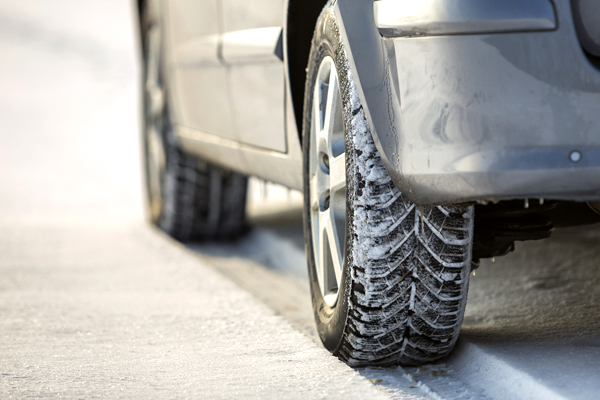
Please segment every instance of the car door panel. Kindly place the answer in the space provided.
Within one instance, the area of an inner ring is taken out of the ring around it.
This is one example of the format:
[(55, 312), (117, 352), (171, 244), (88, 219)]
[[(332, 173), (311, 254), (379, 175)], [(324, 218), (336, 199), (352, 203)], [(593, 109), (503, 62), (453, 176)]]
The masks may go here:
[(229, 90), (238, 139), (245, 144), (285, 153), (287, 149), (284, 122), (284, 66), (282, 60), (282, 42), (283, 0), (221, 0), (223, 13), (223, 59), (227, 66)]
[(171, 50), (169, 59), (170, 85), (172, 100), (176, 106), (174, 112), (177, 124), (206, 133), (220, 136), (229, 139), (237, 139), (232, 120), (231, 106), (227, 92), (227, 72), (219, 57), (219, 19), (218, 0), (167, 0), (167, 11), (169, 42)]

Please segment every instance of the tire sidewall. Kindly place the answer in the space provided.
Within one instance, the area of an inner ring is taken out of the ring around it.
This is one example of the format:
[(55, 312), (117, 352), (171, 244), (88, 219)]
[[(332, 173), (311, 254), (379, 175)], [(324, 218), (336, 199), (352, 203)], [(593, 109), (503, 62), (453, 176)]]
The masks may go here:
[[(348, 117), (350, 113), (349, 105), (348, 63), (342, 43), (338, 24), (330, 7), (326, 7), (319, 18), (313, 39), (308, 67), (305, 91), (303, 130), (303, 154), (304, 230), (312, 304), (318, 333), (325, 347), (336, 354), (344, 336), (346, 323), (350, 307), (352, 281), (350, 272), (352, 264), (353, 213), (354, 183), (354, 149)], [(331, 307), (325, 302), (319, 286), (312, 237), (310, 195), (310, 178), (309, 174), (312, 118), (313, 94), (320, 65), (327, 56), (333, 59), (337, 71), (344, 118), (347, 193), (346, 200), (346, 219), (344, 256), (342, 277), (336, 304)]]

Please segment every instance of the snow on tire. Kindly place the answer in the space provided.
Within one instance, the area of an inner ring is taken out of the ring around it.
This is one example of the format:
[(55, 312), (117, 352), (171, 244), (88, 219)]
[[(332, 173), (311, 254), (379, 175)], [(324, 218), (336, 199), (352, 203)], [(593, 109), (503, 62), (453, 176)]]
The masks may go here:
[[(473, 207), (445, 206), (416, 206), (394, 186), (384, 166), (373, 140), (342, 43), (338, 25), (330, 6), (326, 6), (318, 21), (311, 49), (305, 96), (305, 114), (303, 143), (305, 147), (305, 230), (313, 306), (319, 334), (326, 348), (353, 366), (402, 364), (417, 365), (432, 362), (447, 355), (456, 342), (465, 310), (470, 271), (473, 230)], [(314, 248), (310, 235), (310, 185), (307, 167), (311, 140), (311, 110), (313, 106), (312, 94), (320, 65), (327, 56), (335, 61), (343, 107), (345, 138), (347, 201), (343, 272), (335, 305), (326, 302), (319, 288)]]

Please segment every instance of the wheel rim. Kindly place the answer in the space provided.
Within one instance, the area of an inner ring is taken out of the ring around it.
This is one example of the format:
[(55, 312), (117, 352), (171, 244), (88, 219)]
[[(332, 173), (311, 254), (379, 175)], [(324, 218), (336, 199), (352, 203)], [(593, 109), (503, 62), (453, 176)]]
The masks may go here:
[(166, 160), (162, 131), (164, 126), (164, 112), (165, 106), (164, 93), (159, 71), (160, 59), (160, 33), (156, 27), (151, 27), (147, 34), (147, 47), (145, 93), (145, 111), (146, 127), (145, 131), (146, 151), (146, 161), (151, 219), (158, 220), (162, 209), (162, 183)]
[(342, 106), (336, 67), (331, 57), (325, 57), (320, 65), (313, 94), (309, 175), (310, 185), (311, 230), (317, 277), (320, 290), (326, 304), (332, 307), (336, 304), (342, 276), (345, 245), (346, 203), (346, 186), (345, 141)]

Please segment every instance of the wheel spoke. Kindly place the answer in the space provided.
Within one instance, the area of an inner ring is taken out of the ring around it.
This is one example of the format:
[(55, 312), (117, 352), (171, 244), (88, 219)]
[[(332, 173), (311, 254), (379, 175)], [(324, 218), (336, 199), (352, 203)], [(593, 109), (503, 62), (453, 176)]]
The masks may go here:
[(339, 142), (339, 133), (344, 129), (340, 126), (341, 118), (341, 104), (336, 70), (332, 65), (329, 78), (328, 90), (326, 100), (326, 107), (324, 117), (323, 131), (326, 137), (328, 147), (327, 152), (330, 156), (339, 153)]
[(154, 87), (149, 93), (149, 97), (150, 103), (149, 112), (153, 118), (161, 118), (165, 107), (164, 94), (163, 90), (159, 87)]
[(317, 139), (317, 151), (318, 156), (320, 159), (320, 163), (323, 163), (323, 156), (327, 155), (328, 158), (329, 152), (328, 150), (329, 148), (328, 138), (325, 131), (321, 131)]
[(345, 192), (346, 186), (346, 182), (345, 153), (343, 153), (337, 157), (329, 159), (329, 163), (330, 167), (329, 170), (330, 190), (332, 194), (336, 194), (341, 191)]
[(339, 287), (339, 283), (342, 275), (343, 257), (343, 243), (341, 243), (341, 237), (339, 234), (331, 211), (329, 210), (324, 212), (325, 216), (322, 221), (325, 225), (325, 230), (327, 234), (328, 242), (332, 263), (332, 267), (336, 282), (336, 286)]
[(319, 197), (320, 199), (319, 190), (319, 180), (317, 174), (316, 174), (311, 178), (310, 183), (310, 200), (311, 212), (315, 212), (319, 211)]
[(323, 130), (323, 126), (324, 114), (323, 115), (324, 108), (323, 99), (323, 83), (317, 80), (314, 91), (313, 98), (313, 114), (315, 121), (316, 135), (318, 138)]
[(318, 264), (317, 268), (320, 288), (322, 293), (325, 295), (330, 291), (329, 272), (329, 246), (324, 213), (319, 213), (319, 228), (318, 233), (319, 237), (318, 239), (319, 243)]
[(317, 84), (315, 90), (314, 108), (315, 108), (314, 112), (316, 117), (316, 132), (317, 156), (329, 153), (328, 136), (326, 128), (327, 120), (326, 122), (327, 112), (329, 86), (317, 79)]
[(146, 77), (145, 88), (148, 93), (150, 93), (156, 88), (160, 88), (159, 75), (159, 55), (160, 37), (158, 28), (152, 26), (147, 33), (147, 54), (146, 58), (147, 62), (146, 67)]

